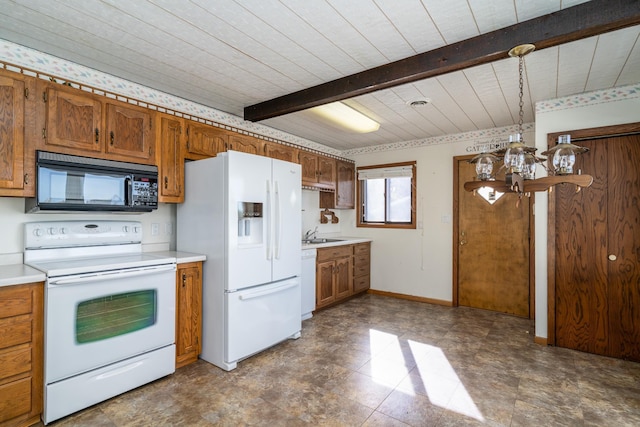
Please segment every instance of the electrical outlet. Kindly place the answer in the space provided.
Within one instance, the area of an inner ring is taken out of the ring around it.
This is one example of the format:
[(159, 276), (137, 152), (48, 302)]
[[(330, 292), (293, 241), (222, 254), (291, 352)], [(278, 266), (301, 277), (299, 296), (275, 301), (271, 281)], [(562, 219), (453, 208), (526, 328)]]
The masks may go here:
[(151, 234), (152, 236), (156, 236), (159, 235), (159, 229), (160, 225), (157, 223), (152, 223), (151, 226)]
[(173, 233), (173, 227), (171, 222), (169, 222), (165, 224), (165, 234), (170, 235), (174, 234)]

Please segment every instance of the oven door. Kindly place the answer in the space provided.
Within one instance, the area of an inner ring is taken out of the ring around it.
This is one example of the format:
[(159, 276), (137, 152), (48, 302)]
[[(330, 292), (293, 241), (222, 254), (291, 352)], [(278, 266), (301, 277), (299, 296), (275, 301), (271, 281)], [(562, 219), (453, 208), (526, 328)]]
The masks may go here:
[(175, 264), (51, 278), (47, 280), (46, 295), (45, 352), (45, 380), (47, 384), (146, 352), (173, 344), (175, 340)]

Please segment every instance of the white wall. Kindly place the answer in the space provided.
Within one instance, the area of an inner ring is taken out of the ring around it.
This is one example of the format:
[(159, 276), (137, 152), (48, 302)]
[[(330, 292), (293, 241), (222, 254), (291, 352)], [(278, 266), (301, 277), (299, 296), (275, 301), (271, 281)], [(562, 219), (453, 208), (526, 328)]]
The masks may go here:
[[(640, 84), (612, 90), (596, 92), (539, 103), (536, 107), (536, 120), (535, 125), (536, 145), (540, 151), (547, 148), (547, 134), (582, 129), (609, 126), (628, 123), (640, 122)], [(535, 312), (536, 319), (535, 332), (537, 337), (548, 338), (547, 305), (547, 225), (548, 199), (546, 193), (540, 193), (536, 196), (535, 217), (536, 261)], [(589, 170), (582, 172), (588, 174)]]
[(338, 236), (342, 234), (343, 212), (342, 210), (332, 210), (340, 220), (337, 224), (328, 223), (326, 224), (321, 224), (320, 219), (320, 212), (323, 210), (319, 208), (319, 198), (320, 192), (317, 191), (302, 189), (302, 224), (301, 231), (302, 235), (309, 230), (313, 231), (317, 228), (317, 236), (322, 237)]
[[(25, 214), (24, 198), (0, 197), (0, 264), (22, 263), (22, 253), (24, 249), (24, 238), (23, 223), (28, 222), (63, 220), (118, 220), (141, 221), (143, 228), (143, 250), (148, 251), (175, 249), (175, 205), (165, 204), (160, 204), (158, 209), (154, 212), (135, 215), (79, 213), (67, 214)], [(152, 235), (151, 227), (156, 222), (159, 227), (159, 235)]]
[[(487, 131), (471, 132), (451, 137), (441, 144), (386, 151), (374, 151), (351, 155), (357, 166), (413, 161), (417, 162), (417, 230), (360, 228), (355, 227), (355, 211), (351, 210), (341, 218), (343, 234), (353, 236), (373, 238), (371, 260), (371, 285), (373, 289), (445, 301), (452, 301), (453, 186), (453, 157), (472, 153), (471, 148), (477, 144), (507, 141), (509, 133), (514, 133), (514, 128), (501, 128)], [(532, 143), (534, 139), (531, 131), (525, 128), (524, 139)]]

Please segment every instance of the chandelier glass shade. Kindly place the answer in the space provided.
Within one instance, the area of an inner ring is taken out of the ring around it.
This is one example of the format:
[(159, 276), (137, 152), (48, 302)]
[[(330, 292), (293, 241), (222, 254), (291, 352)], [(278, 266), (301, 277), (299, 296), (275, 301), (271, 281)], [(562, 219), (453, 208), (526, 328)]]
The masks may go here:
[[(486, 187), (502, 192), (514, 192), (520, 195), (528, 195), (532, 192), (551, 190), (553, 186), (565, 183), (576, 185), (577, 191), (592, 184), (593, 178), (588, 175), (574, 174), (576, 155), (588, 151), (587, 148), (578, 146), (571, 143), (570, 135), (561, 135), (558, 139), (558, 144), (541, 154), (551, 157), (552, 169), (545, 168), (550, 176), (535, 179), (536, 168), (538, 163), (545, 165), (547, 159), (535, 155), (536, 148), (526, 145), (523, 140), (523, 88), (524, 56), (533, 51), (536, 46), (529, 44), (516, 46), (509, 51), (509, 56), (519, 58), (519, 117), (517, 133), (509, 136), (509, 143), (507, 147), (493, 152), (483, 152), (470, 159), (470, 163), (475, 164), (476, 174), (476, 180), (464, 184), (465, 190), (475, 192), (479, 189)], [(496, 166), (502, 160), (505, 175), (505, 181), (496, 180)]]

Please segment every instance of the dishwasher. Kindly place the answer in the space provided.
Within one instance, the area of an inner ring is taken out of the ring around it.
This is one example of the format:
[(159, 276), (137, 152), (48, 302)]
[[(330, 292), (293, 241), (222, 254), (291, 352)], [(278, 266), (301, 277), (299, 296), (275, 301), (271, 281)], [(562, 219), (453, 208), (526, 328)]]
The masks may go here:
[(301, 293), (301, 321), (312, 317), (312, 313), (315, 309), (316, 297), (315, 285), (316, 271), (316, 248), (311, 249), (302, 249), (302, 256), (301, 281), (302, 286)]

